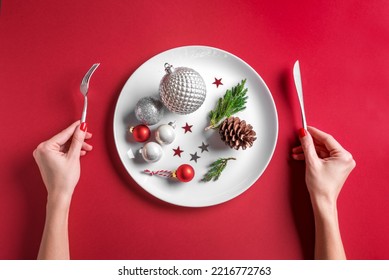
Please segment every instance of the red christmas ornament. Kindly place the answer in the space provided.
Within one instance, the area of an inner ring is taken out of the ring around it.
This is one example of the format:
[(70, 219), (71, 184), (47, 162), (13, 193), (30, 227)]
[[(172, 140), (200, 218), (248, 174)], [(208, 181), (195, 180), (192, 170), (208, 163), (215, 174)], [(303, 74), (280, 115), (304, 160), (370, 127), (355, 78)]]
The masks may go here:
[(173, 178), (175, 176), (179, 181), (184, 182), (188, 182), (192, 180), (195, 174), (195, 172), (192, 166), (187, 164), (181, 164), (173, 174)]
[(143, 124), (132, 127), (129, 130), (129, 132), (133, 134), (133, 137), (135, 141), (140, 142), (146, 142), (150, 137), (151, 132), (150, 131), (149, 127)]
[(187, 164), (181, 164), (175, 171), (163, 170), (152, 171), (147, 169), (143, 171), (151, 176), (154, 175), (163, 176), (161, 177), (175, 178), (182, 182), (186, 182), (185, 183), (190, 181), (194, 178), (195, 172), (192, 166), (191, 166)]

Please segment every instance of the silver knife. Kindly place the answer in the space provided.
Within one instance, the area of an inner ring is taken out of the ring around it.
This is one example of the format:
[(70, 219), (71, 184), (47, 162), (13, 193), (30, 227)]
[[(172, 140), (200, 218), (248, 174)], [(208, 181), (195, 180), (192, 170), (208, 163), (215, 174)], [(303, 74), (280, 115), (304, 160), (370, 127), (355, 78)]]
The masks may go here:
[(297, 60), (294, 65), (293, 70), (293, 72), (294, 80), (297, 92), (301, 110), (302, 120), (303, 127), (306, 131), (307, 130), (307, 126), (305, 113), (304, 106), (303, 95), (301, 77), (299, 61)]

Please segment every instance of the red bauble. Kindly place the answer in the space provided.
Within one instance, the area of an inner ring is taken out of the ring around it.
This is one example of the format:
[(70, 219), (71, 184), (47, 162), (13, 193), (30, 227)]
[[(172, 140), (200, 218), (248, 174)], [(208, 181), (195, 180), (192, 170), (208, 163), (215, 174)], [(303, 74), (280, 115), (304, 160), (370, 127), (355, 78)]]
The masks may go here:
[(194, 178), (195, 172), (192, 166), (187, 164), (183, 164), (179, 166), (175, 172), (176, 177), (179, 181), (184, 182), (188, 182), (192, 180)]
[(134, 140), (138, 142), (146, 142), (150, 137), (151, 132), (148, 126), (141, 124), (130, 128), (130, 131), (133, 135)]

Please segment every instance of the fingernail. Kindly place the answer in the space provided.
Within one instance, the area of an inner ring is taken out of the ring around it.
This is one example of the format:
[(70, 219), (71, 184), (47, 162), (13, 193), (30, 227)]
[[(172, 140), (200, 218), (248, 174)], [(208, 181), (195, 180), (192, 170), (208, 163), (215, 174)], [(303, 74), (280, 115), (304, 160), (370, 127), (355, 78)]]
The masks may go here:
[(81, 129), (84, 133), (85, 132), (87, 128), (87, 124), (88, 123), (85, 122), (81, 123), (80, 128), (80, 131)]
[(302, 138), (306, 136), (307, 134), (304, 128), (300, 128), (298, 132), (300, 138)]

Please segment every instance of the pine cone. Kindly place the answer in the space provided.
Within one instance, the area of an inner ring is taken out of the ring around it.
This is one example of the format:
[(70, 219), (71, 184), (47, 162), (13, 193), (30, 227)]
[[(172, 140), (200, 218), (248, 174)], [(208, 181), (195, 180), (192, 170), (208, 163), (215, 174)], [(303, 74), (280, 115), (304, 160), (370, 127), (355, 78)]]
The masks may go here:
[(220, 126), (219, 131), (221, 138), (229, 147), (238, 150), (240, 147), (244, 150), (249, 147), (251, 147), (256, 139), (256, 133), (251, 125), (246, 123), (244, 120), (241, 120), (237, 117), (230, 117), (225, 119)]

